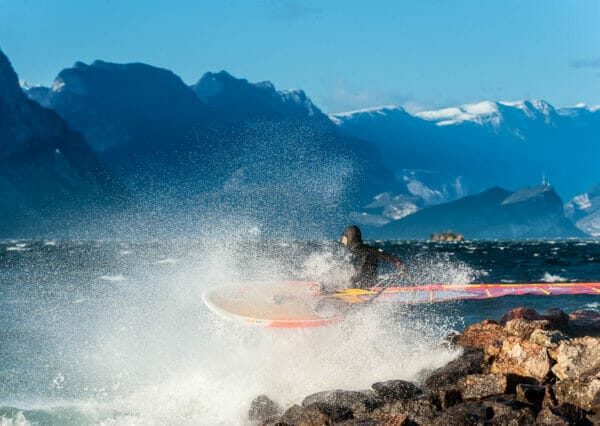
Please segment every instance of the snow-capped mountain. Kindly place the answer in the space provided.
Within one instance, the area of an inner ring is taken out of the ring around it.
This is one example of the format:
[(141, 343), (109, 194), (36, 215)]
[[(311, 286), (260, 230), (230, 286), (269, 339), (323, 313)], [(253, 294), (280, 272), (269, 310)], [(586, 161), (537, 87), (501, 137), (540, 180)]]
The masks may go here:
[(359, 137), (375, 143), (382, 151), (388, 167), (395, 171), (410, 168), (416, 168), (440, 172), (446, 175), (463, 177), (467, 191), (471, 193), (495, 185), (516, 188), (539, 181), (545, 173), (560, 193), (570, 198), (594, 182), (600, 181), (600, 170), (595, 163), (600, 154), (600, 107), (581, 105), (563, 108), (556, 108), (544, 101), (494, 102), (487, 101), (454, 107), (422, 112), (412, 115), (400, 108), (384, 107), (331, 115), (331, 119), (344, 135)]
[(597, 237), (600, 236), (600, 183), (586, 192), (576, 196), (564, 205), (565, 216), (570, 219), (580, 229), (589, 234)]

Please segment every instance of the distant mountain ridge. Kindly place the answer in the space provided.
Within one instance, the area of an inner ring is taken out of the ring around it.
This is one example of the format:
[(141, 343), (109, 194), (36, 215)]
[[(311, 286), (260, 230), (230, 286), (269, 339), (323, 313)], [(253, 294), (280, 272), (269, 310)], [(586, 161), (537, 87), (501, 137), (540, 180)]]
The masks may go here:
[(39, 88), (31, 97), (56, 110), (68, 123), (86, 136), (101, 159), (149, 209), (158, 210), (164, 218), (180, 215), (190, 218), (244, 216), (264, 230), (291, 227), (294, 234), (338, 232), (350, 213), (381, 192), (398, 189), (398, 185), (391, 173), (383, 167), (378, 150), (369, 143), (340, 135), (335, 125), (310, 100), (303, 91), (277, 91), (271, 83), (252, 83), (223, 72), (206, 74), (190, 88), (170, 71), (143, 64), (118, 64), (96, 61), (89, 65), (81, 63), (60, 72), (52, 87), (46, 94)]
[(600, 153), (600, 145), (596, 143), (600, 134), (600, 106), (581, 105), (564, 108), (556, 108), (544, 101), (496, 102), (487, 101), (463, 106), (410, 114), (401, 108), (389, 106), (330, 115), (331, 119), (345, 135), (363, 138), (376, 144), (382, 151), (387, 166), (395, 171), (410, 168), (415, 168), (436, 171), (444, 175), (462, 177), (467, 191), (471, 193), (496, 185), (516, 188), (532, 182), (538, 182), (545, 173), (559, 192), (569, 198), (579, 193), (593, 182), (600, 182), (600, 169), (594, 165)]
[[(71, 126), (83, 134), (102, 163), (123, 182), (159, 227), (172, 222), (176, 226), (220, 220), (262, 230), (285, 230), (278, 235), (311, 236), (336, 235), (349, 220), (374, 229), (392, 230), (436, 206), (446, 208), (463, 197), (497, 185), (515, 189), (539, 180), (544, 172), (561, 193), (599, 180), (597, 168), (591, 167), (593, 155), (598, 148), (594, 138), (600, 128), (599, 109), (592, 107), (555, 108), (543, 101), (487, 102), (413, 114), (392, 106), (331, 115), (324, 114), (302, 90), (278, 90), (269, 82), (252, 83), (223, 71), (205, 74), (191, 87), (170, 71), (141, 63), (119, 64), (97, 61), (88, 65), (80, 62), (60, 72), (51, 88), (22, 84), (22, 90), (33, 100), (56, 111)], [(504, 219), (510, 236), (542, 235), (523, 228), (535, 222), (544, 230), (551, 221), (568, 235), (578, 234), (562, 222), (556, 214), (556, 192), (543, 190), (537, 195), (525, 190), (504, 196), (498, 211), (520, 213), (522, 224), (515, 226), (508, 214), (496, 216), (493, 233), (499, 234)], [(574, 138), (575, 153), (564, 149), (567, 138)], [(548, 202), (533, 203), (539, 195)], [(520, 211), (516, 206), (537, 206)], [(515, 202), (515, 197), (525, 197), (526, 201)], [(579, 171), (574, 179), (573, 166)]]
[(535, 238), (581, 238), (587, 236), (565, 218), (562, 209), (563, 203), (552, 187), (545, 185), (532, 188), (523, 188), (514, 192), (497, 187), (444, 204), (425, 208), (411, 215), (382, 227), (374, 232), (377, 238), (396, 239), (427, 239), (431, 234), (448, 231), (459, 232), (469, 239), (512, 239)]

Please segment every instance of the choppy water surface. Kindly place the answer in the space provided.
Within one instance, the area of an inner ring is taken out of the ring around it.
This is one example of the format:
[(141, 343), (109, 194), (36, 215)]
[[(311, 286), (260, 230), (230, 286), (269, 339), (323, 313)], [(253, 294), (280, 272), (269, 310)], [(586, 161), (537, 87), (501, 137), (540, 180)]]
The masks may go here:
[[(441, 343), (448, 332), (488, 317), (495, 318), (514, 306), (529, 306), (541, 311), (556, 305), (567, 311), (600, 308), (598, 296), (518, 297), (389, 308), (375, 306), (357, 312), (337, 326), (308, 330), (261, 330), (225, 322), (208, 312), (199, 298), (204, 288), (244, 280), (283, 278), (314, 279), (333, 286), (344, 282), (343, 250), (335, 243), (160, 242), (142, 243), (105, 242), (0, 241), (0, 424), (243, 424), (248, 406), (254, 396), (265, 392), (283, 405), (299, 402), (308, 393), (332, 388), (365, 389), (374, 381), (397, 378), (415, 380), (421, 370), (440, 366), (456, 355)], [(461, 243), (385, 242), (378, 245), (404, 258), (409, 274), (405, 284), (445, 283), (597, 281), (600, 277), (600, 243), (593, 241), (543, 242), (467, 242)]]

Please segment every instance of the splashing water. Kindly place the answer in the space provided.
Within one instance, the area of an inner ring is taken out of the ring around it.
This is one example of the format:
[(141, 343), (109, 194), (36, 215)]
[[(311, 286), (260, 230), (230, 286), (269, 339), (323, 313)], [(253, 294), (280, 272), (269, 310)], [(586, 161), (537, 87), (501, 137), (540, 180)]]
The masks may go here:
[[(0, 410), (1, 422), (19, 424), (42, 416), (45, 424), (245, 424), (249, 403), (259, 394), (267, 394), (283, 406), (299, 402), (310, 393), (330, 389), (367, 389), (375, 381), (393, 379), (416, 380), (422, 370), (441, 366), (457, 355), (440, 344), (451, 327), (453, 314), (446, 310), (442, 315), (434, 310), (373, 306), (353, 312), (342, 322), (334, 326), (301, 330), (275, 330), (247, 327), (221, 320), (202, 306), (200, 295), (206, 288), (256, 277), (284, 278), (289, 276), (330, 282), (343, 279), (345, 272), (332, 245), (290, 244), (249, 244), (232, 241), (226, 243), (163, 243), (134, 246), (128, 256), (120, 255), (121, 247), (109, 244), (40, 246), (46, 251), (37, 272), (24, 277), (30, 281), (43, 280), (42, 287), (14, 287), (10, 296), (16, 302), (20, 298), (27, 301), (21, 311), (14, 310), (11, 322), (23, 334), (14, 344), (31, 348), (33, 343), (42, 346), (27, 359), (7, 359), (8, 371), (22, 371), (21, 376), (12, 376), (0, 386), (1, 406), (9, 407)], [(463, 280), (464, 266), (457, 264), (454, 278), (446, 271), (436, 279)], [(111, 277), (122, 276), (127, 280), (98, 280), (109, 269)], [(155, 261), (168, 258), (178, 259), (177, 263)], [(424, 275), (429, 266), (425, 265), (420, 270)]]

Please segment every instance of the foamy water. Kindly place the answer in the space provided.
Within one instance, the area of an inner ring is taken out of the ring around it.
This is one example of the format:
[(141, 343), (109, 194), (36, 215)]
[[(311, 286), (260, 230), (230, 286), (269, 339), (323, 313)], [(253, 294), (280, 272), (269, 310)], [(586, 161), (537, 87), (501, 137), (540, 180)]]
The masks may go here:
[[(477, 305), (447, 304), (398, 307), (373, 305), (350, 314), (340, 323), (324, 328), (271, 330), (234, 324), (215, 316), (201, 303), (201, 293), (209, 287), (247, 280), (289, 278), (315, 280), (337, 286), (349, 278), (342, 249), (332, 244), (255, 244), (148, 243), (125, 248), (114, 244), (75, 244), (61, 242), (55, 246), (28, 244), (29, 251), (15, 251), (3, 270), (2, 331), (9, 340), (2, 350), (0, 381), (0, 425), (45, 424), (161, 425), (166, 424), (246, 424), (250, 401), (264, 393), (284, 407), (299, 402), (310, 393), (336, 388), (352, 390), (368, 389), (376, 381), (395, 379), (418, 380), (422, 371), (442, 366), (457, 355), (444, 345), (444, 337), (468, 316), (477, 313)], [(446, 283), (460, 286), (481, 279), (523, 282), (524, 277), (515, 274), (519, 269), (509, 265), (502, 276), (492, 263), (475, 266), (473, 261), (426, 244), (406, 246), (406, 283)], [(495, 317), (513, 304), (535, 299), (520, 298), (519, 302), (506, 298), (501, 301), (483, 301), (482, 315)], [(541, 264), (532, 277), (558, 275), (559, 270)], [(482, 249), (465, 249), (475, 259), (487, 259), (480, 252), (493, 250), (493, 244)], [(509, 247), (496, 250), (508, 259), (518, 251)], [(592, 295), (577, 306), (598, 307)], [(556, 299), (544, 298), (543, 303), (562, 306)], [(525, 248), (533, 253), (544, 252), (537, 247)], [(389, 248), (397, 253), (400, 245)], [(119, 250), (131, 251), (125, 257)], [(459, 254), (460, 244), (452, 247)], [(17, 241), (4, 246), (16, 247)], [(597, 255), (583, 253), (584, 258)]]

